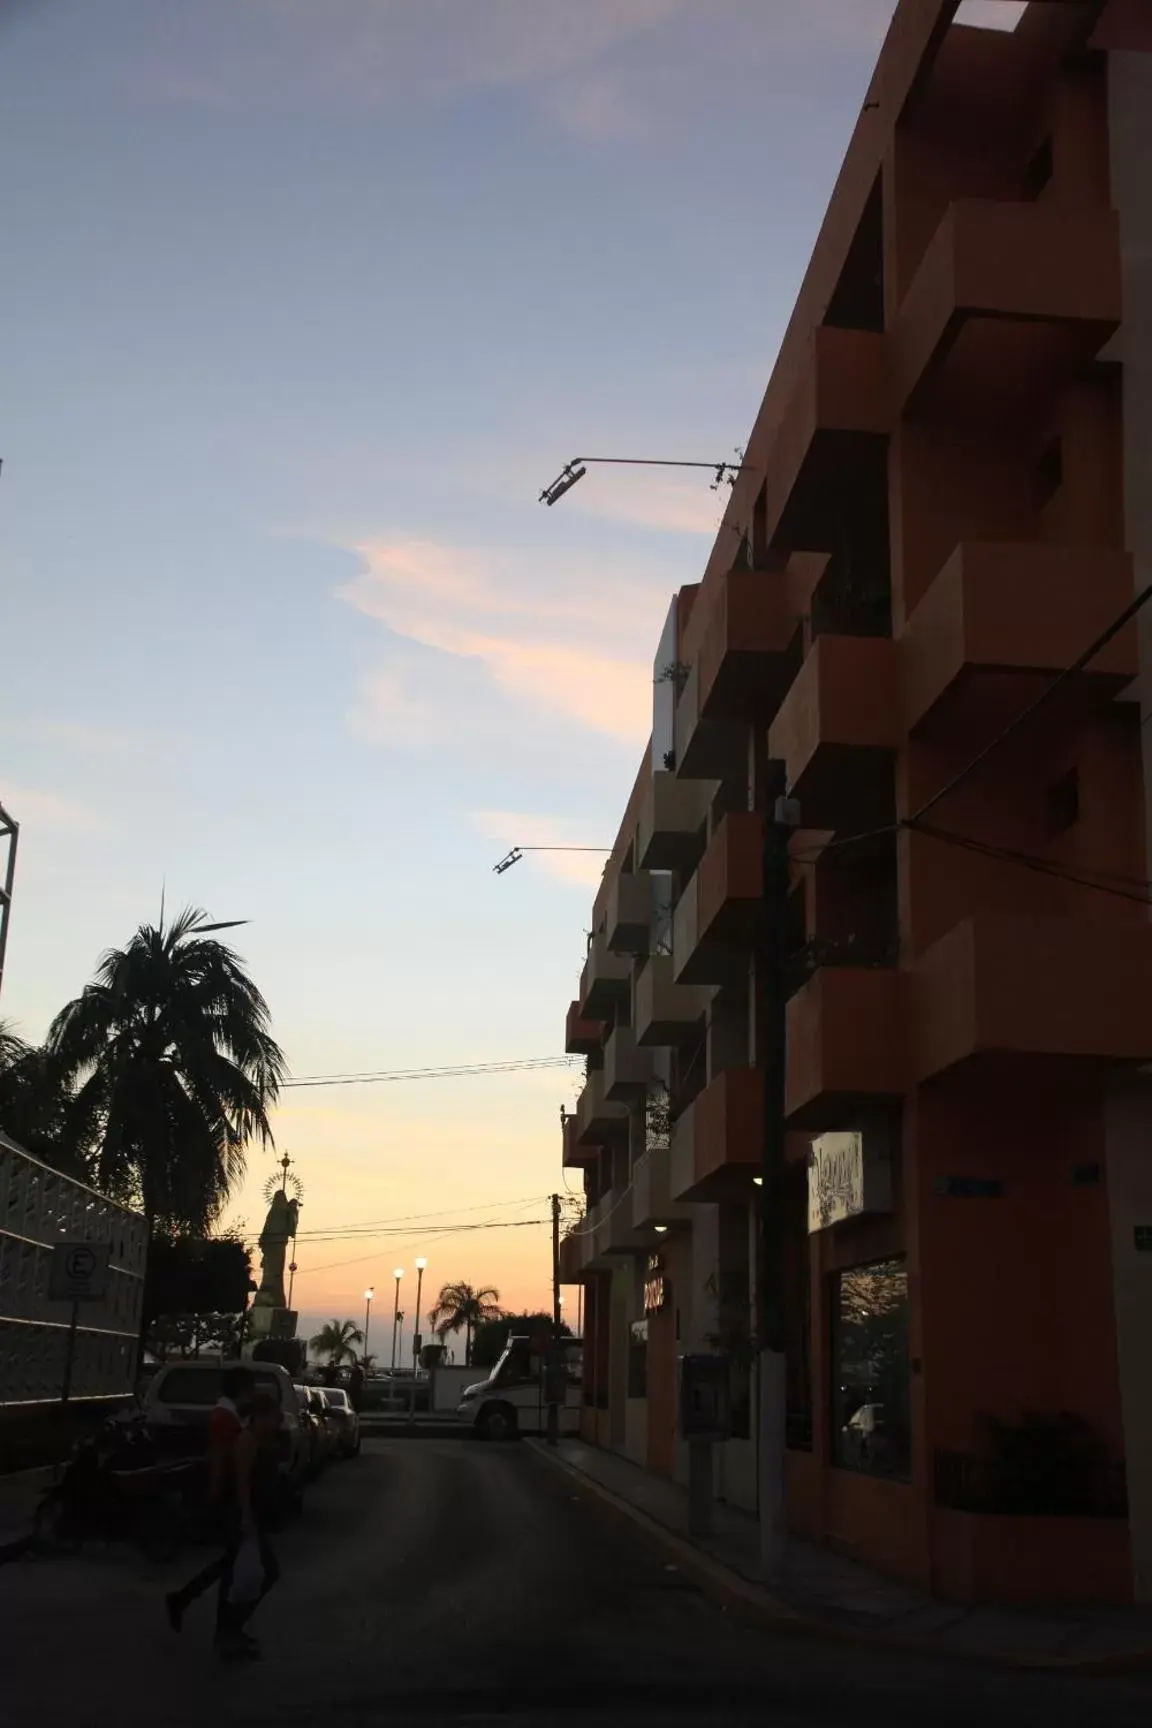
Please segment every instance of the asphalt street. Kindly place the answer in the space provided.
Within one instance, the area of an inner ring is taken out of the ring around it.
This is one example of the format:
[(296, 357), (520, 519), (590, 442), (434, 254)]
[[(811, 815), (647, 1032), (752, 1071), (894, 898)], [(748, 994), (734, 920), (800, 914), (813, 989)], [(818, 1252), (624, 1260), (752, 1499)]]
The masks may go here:
[(96, 1549), (77, 1558), (19, 1561), (0, 1567), (0, 1723), (49, 1722), (62, 1728), (203, 1728), (236, 1723), (250, 1728), (406, 1722), (434, 1724), (591, 1722), (600, 1728), (652, 1722), (799, 1725), (979, 1724), (983, 1728), (1043, 1720), (1047, 1728), (1149, 1723), (1152, 1677), (1106, 1679), (1011, 1673), (775, 1633), (737, 1620), (688, 1584), (642, 1536), (523, 1445), (495, 1446), (454, 1439), (367, 1441), (360, 1459), (331, 1468), (309, 1497), (304, 1514), (278, 1538), (285, 1579), (254, 1621), (266, 1654), (261, 1664), (222, 1668), (211, 1652), (211, 1599), (197, 1605), (179, 1637), (165, 1624), (162, 1594), (198, 1565), (197, 1554), (160, 1569), (121, 1549)]

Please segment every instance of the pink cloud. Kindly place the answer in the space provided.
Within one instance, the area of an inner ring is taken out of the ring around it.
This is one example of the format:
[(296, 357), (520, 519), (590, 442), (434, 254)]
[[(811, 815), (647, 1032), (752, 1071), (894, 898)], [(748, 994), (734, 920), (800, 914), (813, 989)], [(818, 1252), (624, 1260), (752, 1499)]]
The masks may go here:
[[(618, 574), (561, 557), (550, 557), (546, 586), (537, 555), (521, 552), (455, 548), (424, 540), (404, 539), (360, 544), (365, 570), (338, 590), (339, 598), (412, 642), (475, 663), (498, 691), (531, 710), (551, 712), (588, 728), (632, 743), (643, 742), (651, 721), (651, 644), (667, 605), (668, 587), (661, 581), (622, 582)], [(429, 703), (410, 676), (390, 667), (368, 679), (360, 694), (358, 730), (386, 732), (412, 742), (459, 720)]]

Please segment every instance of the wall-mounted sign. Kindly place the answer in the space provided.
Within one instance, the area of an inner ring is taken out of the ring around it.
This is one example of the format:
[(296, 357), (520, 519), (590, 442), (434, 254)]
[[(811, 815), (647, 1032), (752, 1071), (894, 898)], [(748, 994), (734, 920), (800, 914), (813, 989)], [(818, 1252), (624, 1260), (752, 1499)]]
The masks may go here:
[(808, 1228), (810, 1233), (819, 1231), (839, 1222), (869, 1213), (890, 1211), (892, 1205), (890, 1156), (887, 1146), (877, 1139), (860, 1131), (825, 1133), (812, 1141), (808, 1164)]
[(644, 1286), (644, 1313), (650, 1314), (662, 1311), (667, 1307), (670, 1295), (669, 1282), (666, 1275), (663, 1256), (659, 1254), (650, 1254), (647, 1261)]

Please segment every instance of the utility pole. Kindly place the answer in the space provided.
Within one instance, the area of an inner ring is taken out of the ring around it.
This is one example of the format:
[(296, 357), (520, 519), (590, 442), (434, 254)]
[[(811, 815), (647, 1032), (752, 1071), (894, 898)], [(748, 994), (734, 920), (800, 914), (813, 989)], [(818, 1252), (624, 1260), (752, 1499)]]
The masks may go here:
[(787, 1537), (785, 1490), (786, 1454), (786, 1336), (783, 1281), (786, 1078), (786, 1019), (785, 972), (789, 886), (789, 836), (798, 823), (797, 807), (787, 798), (784, 763), (762, 758), (757, 751), (753, 800), (764, 816), (761, 934), (756, 965), (757, 1062), (765, 1083), (759, 1259), (759, 1433), (758, 1476), (761, 1573), (766, 1584), (778, 1582), (783, 1570)]
[(551, 1361), (546, 1370), (546, 1390), (548, 1395), (547, 1426), (547, 1445), (556, 1446), (559, 1434), (559, 1407), (557, 1396), (561, 1367), (560, 1239), (561, 1198), (554, 1192), (551, 1197), (552, 1243), (553, 1344)]

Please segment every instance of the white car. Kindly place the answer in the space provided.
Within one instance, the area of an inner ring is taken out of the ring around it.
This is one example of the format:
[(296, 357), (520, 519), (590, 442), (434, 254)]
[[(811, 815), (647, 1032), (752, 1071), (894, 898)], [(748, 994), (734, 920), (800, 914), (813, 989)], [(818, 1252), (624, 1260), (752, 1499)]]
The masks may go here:
[(275, 1363), (255, 1361), (231, 1363), (215, 1359), (195, 1359), (168, 1362), (161, 1366), (148, 1385), (143, 1404), (144, 1420), (162, 1441), (165, 1432), (207, 1430), (212, 1410), (220, 1396), (224, 1369), (239, 1366), (252, 1374), (257, 1390), (271, 1392), (280, 1403), (279, 1467), (283, 1489), (290, 1504), (300, 1501), (309, 1466), (309, 1443), (307, 1425), (302, 1419), (300, 1397), (287, 1370)]
[[(479, 1437), (487, 1439), (512, 1439), (518, 1434), (544, 1434), (548, 1421), (547, 1374), (544, 1358), (533, 1350), (527, 1337), (510, 1338), (503, 1353), (485, 1380), (464, 1388), (456, 1413)], [(563, 1435), (577, 1435), (582, 1401), (582, 1343), (576, 1338), (564, 1342), (563, 1378), (558, 1389), (564, 1396), (558, 1407), (559, 1432)]]

